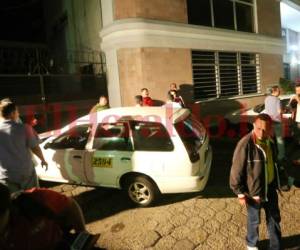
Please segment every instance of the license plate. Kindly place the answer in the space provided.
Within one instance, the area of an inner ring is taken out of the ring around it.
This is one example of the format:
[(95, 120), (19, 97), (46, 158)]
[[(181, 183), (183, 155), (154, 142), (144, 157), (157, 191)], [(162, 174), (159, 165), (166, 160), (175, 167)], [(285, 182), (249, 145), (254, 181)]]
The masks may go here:
[(105, 168), (112, 168), (112, 158), (106, 157), (93, 157), (92, 162), (92, 167)]

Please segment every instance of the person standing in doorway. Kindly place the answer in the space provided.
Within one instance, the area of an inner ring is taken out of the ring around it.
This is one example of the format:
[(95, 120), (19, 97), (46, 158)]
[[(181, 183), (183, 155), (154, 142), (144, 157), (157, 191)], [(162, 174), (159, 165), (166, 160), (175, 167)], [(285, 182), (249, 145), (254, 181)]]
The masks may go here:
[(233, 157), (230, 175), (230, 186), (233, 191), (238, 197), (239, 203), (247, 208), (247, 232), (246, 241), (248, 250), (258, 250), (257, 245), (259, 238), (260, 211), (262, 207), (265, 210), (267, 226), (269, 234), (269, 249), (276, 250), (281, 250), (281, 232), (280, 223), (281, 219), (279, 211), (277, 190), (280, 186), (279, 173), (276, 162), (277, 160), (277, 149), (271, 136), (272, 126), (272, 120), (270, 116), (266, 114), (259, 114), (255, 119), (253, 125), (253, 130), (242, 138), (238, 143), (235, 149)]
[(13, 192), (38, 186), (38, 182), (32, 159), (32, 155), (31, 152), (35, 154), (41, 160), (41, 164), (47, 168), (47, 163), (45, 160), (39, 145), (40, 142), (36, 132), (34, 131), (32, 127), (26, 124), (19, 123), (19, 113), (16, 104), (12, 102), (7, 102), (0, 107), (0, 112), (4, 120), (0, 122), (0, 183), (7, 185), (11, 192)]
[(278, 148), (278, 159), (280, 163), (284, 158), (285, 156), (285, 146), (283, 137), (282, 114), (282, 109), (279, 97), (280, 93), (280, 87), (276, 85), (271, 88), (271, 95), (268, 95), (265, 100), (265, 111), (264, 113), (268, 114), (271, 118), (273, 122), (273, 126)]

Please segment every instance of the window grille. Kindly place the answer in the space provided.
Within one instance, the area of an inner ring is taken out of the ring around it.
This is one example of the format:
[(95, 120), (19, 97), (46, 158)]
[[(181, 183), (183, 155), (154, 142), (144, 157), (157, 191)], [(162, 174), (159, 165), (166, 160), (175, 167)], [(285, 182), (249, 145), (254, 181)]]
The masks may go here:
[(259, 61), (259, 57), (257, 54), (247, 53), (225, 52), (203, 51), (194, 50), (192, 53), (193, 79), (194, 83), (194, 96), (195, 100), (201, 100), (206, 99), (239, 96), (250, 94), (260, 93), (260, 80)]

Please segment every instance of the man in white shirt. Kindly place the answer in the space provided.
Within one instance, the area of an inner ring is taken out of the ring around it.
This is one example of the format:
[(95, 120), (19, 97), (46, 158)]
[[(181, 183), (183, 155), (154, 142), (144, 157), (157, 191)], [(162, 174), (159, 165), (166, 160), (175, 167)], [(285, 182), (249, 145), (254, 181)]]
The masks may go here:
[(267, 96), (265, 100), (265, 109), (264, 113), (268, 114), (271, 118), (273, 122), (273, 125), (276, 139), (277, 143), (278, 153), (278, 161), (282, 160), (285, 156), (285, 147), (283, 138), (282, 133), (283, 133), (282, 128), (282, 109), (279, 97), (280, 93), (280, 87), (276, 85), (271, 88), (271, 95)]

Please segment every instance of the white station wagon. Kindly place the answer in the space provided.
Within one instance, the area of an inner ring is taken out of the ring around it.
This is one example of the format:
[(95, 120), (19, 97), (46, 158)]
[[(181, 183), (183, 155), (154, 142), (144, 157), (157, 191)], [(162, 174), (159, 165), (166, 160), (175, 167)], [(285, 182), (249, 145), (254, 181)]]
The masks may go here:
[(209, 138), (205, 129), (200, 122), (195, 119), (188, 109), (177, 109), (162, 107), (125, 107), (108, 109), (80, 118), (62, 129), (46, 133), (49, 137), (40, 145), (48, 164), (48, 171), (38, 164), (36, 170), (40, 179), (50, 181), (82, 185), (118, 188), (126, 190), (130, 199), (139, 206), (148, 206), (162, 193), (171, 193), (194, 192), (203, 190), (208, 180), (212, 159), (212, 152), (209, 142)]

